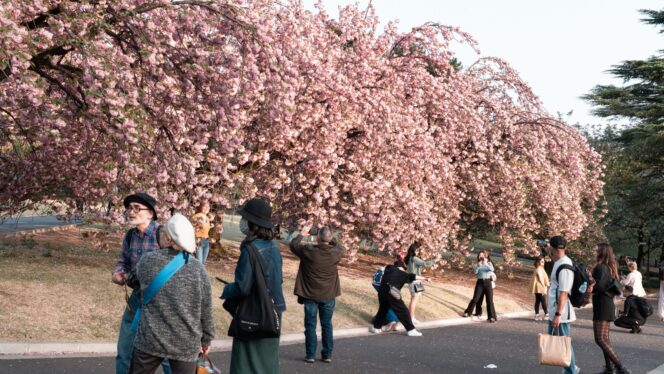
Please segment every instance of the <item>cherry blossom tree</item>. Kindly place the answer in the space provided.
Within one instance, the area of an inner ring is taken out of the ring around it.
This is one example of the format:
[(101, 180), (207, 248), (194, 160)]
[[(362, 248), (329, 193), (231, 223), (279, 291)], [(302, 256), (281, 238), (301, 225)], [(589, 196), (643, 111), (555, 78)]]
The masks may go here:
[[(590, 222), (601, 198), (601, 160), (577, 131), (547, 114), (531, 90), (505, 61), (487, 57), (464, 69), (454, 63), (453, 45), (461, 43), (478, 49), (473, 38), (461, 30), (430, 22), (403, 34), (390, 22), (382, 31), (372, 8), (342, 7), (338, 20), (330, 17), (320, 3), (313, 13), (296, 1), (252, 0), (141, 0), (97, 1), (36, 0), (0, 3), (0, 205), (10, 213), (52, 200), (118, 206), (124, 194), (143, 189), (157, 197), (163, 210), (172, 207), (185, 210), (204, 198), (222, 207), (258, 195), (272, 201), (276, 221), (301, 225), (328, 224), (339, 230), (353, 255), (361, 238), (367, 238), (394, 251), (402, 251), (415, 239), (422, 240), (429, 255), (463, 247), (474, 223), (482, 222), (499, 232), (507, 244), (505, 256), (511, 259), (513, 239), (561, 233), (574, 239)], [(100, 220), (120, 221), (120, 209), (111, 209), (111, 216), (99, 215)]]

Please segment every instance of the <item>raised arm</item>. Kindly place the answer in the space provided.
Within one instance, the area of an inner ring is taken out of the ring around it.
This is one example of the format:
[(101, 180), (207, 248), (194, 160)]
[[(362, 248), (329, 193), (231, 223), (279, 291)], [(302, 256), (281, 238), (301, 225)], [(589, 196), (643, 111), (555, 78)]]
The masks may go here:
[(303, 237), (300, 232), (292, 241), (291, 240), (289, 247), (292, 253), (296, 255), (298, 257), (302, 257), (304, 249), (305, 246), (301, 244)]
[(413, 261), (416, 266), (420, 266), (429, 267), (433, 265), (434, 263), (434, 261), (433, 260), (427, 261), (425, 261), (416, 256), (414, 256), (413, 259)]

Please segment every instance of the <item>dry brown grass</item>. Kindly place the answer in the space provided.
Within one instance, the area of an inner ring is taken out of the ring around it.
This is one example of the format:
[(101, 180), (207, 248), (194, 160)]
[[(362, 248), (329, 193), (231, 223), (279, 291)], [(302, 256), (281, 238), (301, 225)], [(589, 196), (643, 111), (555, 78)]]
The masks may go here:
[[(0, 238), (0, 318), (7, 323), (0, 324), (0, 337), (5, 341), (112, 341), (116, 339), (118, 327), (124, 306), (124, 290), (109, 281), (119, 250), (105, 252), (92, 249), (76, 228), (68, 231), (42, 233), (30, 238)], [(342, 296), (338, 298), (334, 318), (335, 328), (366, 326), (378, 307), (376, 293), (371, 286), (371, 278), (376, 267), (389, 259), (368, 255), (361, 255), (358, 261), (341, 269)], [(419, 320), (429, 320), (457, 316), (465, 307), (472, 294), (474, 279), (470, 274), (452, 272), (437, 276), (419, 303), (417, 314)], [(284, 245), (280, 245), (284, 260), (284, 293), (288, 309), (283, 318), (284, 332), (303, 332), (303, 310), (292, 293), (298, 265), (297, 260)], [(215, 280), (214, 276), (232, 280), (236, 257), (211, 259), (207, 265), (213, 284), (214, 310), (217, 338), (225, 337), (230, 318), (221, 306), (220, 296), (223, 285)], [(495, 299), (497, 312), (524, 310), (531, 302), (525, 286), (528, 273), (517, 273), (517, 278), (500, 280)], [(223, 241), (230, 253), (238, 254), (236, 242)], [(408, 290), (403, 290), (405, 302), (409, 300)]]

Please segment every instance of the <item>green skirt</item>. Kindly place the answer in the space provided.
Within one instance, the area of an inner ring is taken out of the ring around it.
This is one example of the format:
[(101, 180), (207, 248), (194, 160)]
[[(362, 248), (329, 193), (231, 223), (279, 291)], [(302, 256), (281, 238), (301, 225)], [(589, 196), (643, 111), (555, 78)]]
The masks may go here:
[(280, 338), (271, 338), (252, 340), (244, 340), (233, 338), (232, 351), (230, 366), (230, 374), (279, 374), (279, 346)]

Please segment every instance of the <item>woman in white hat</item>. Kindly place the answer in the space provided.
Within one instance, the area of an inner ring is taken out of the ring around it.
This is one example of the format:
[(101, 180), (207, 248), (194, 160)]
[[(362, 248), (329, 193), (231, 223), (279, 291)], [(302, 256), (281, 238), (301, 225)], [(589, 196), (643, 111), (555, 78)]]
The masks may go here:
[[(130, 371), (133, 374), (154, 373), (164, 358), (168, 358), (173, 374), (192, 373), (196, 371), (196, 363), (199, 353), (207, 353), (214, 334), (211, 294), (211, 287), (205, 267), (192, 255), (196, 249), (194, 229), (188, 218), (176, 213), (158, 233), (158, 239), (163, 249), (145, 254), (137, 265), (137, 276), (139, 280), (142, 297), (140, 316)], [(183, 263), (158, 291), (149, 302), (145, 305), (146, 290), (162, 270), (173, 261)]]

